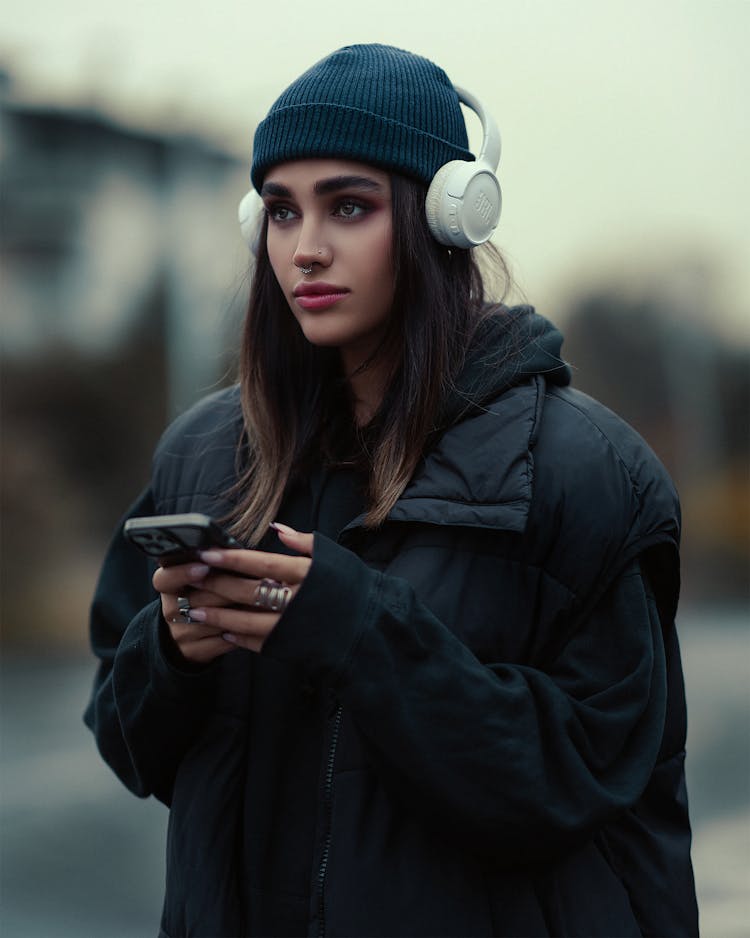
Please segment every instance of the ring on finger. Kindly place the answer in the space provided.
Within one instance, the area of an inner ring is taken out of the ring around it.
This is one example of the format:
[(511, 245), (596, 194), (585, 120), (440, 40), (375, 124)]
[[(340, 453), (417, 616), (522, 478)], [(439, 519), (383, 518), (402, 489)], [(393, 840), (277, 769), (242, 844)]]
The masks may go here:
[(175, 618), (172, 620), (175, 624), (179, 621), (186, 624), (192, 623), (193, 621), (190, 615), (191, 606), (189, 597), (181, 596), (177, 596), (177, 602), (178, 608), (181, 619), (179, 620)]
[(253, 606), (257, 608), (275, 612), (283, 612), (286, 608), (292, 596), (292, 592), (291, 588), (275, 580), (269, 579), (262, 579), (255, 590)]

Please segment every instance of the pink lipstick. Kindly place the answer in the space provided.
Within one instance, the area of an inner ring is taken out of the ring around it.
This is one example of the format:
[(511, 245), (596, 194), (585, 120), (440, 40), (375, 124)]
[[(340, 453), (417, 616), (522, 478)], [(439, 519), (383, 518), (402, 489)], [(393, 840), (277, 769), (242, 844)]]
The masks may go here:
[(349, 293), (348, 289), (340, 287), (324, 282), (314, 282), (310, 283), (300, 283), (294, 289), (293, 294), (299, 306), (306, 310), (324, 310), (345, 297)]

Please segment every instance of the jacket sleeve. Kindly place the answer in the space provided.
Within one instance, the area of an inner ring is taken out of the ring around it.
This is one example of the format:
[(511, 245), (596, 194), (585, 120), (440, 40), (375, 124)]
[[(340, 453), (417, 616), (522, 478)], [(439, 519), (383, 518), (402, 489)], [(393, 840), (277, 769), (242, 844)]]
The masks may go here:
[[(149, 559), (126, 541), (122, 533), (124, 518), (111, 544), (100, 575), (91, 609), (90, 634), (92, 648), (100, 662), (84, 721), (93, 732), (101, 755), (129, 790), (142, 797), (152, 794), (169, 805), (176, 768), (199, 726), (213, 685), (213, 667), (191, 669), (189, 665), (179, 663), (161, 612), (160, 601), (150, 582), (155, 568)], [(148, 489), (134, 504), (125, 517), (155, 514), (152, 496)]]
[(474, 852), (502, 863), (531, 862), (585, 840), (619, 809), (633, 804), (644, 790), (657, 758), (663, 733), (666, 698), (665, 660), (658, 614), (637, 560), (624, 570), (546, 670), (515, 664), (481, 662), (418, 600), (407, 582), (372, 570), (348, 550), (316, 535), (313, 564), (304, 585), (264, 648), (264, 654), (305, 663), (314, 677), (331, 684), (367, 743), (369, 755), (393, 796), (407, 800), (415, 813)]

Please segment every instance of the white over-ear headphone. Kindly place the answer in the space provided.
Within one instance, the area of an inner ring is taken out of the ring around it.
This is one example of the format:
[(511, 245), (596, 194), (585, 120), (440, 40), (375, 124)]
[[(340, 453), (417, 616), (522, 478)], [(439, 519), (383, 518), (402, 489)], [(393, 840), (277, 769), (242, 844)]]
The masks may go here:
[(483, 132), (483, 142), (476, 161), (453, 160), (443, 165), (434, 176), (427, 193), (425, 208), (430, 232), (440, 244), (466, 249), (489, 240), (498, 223), (502, 204), (501, 189), (495, 173), (500, 159), (501, 143), (499, 131), (494, 121), (475, 97), (459, 87), (455, 87), (459, 100), (473, 110), (480, 119)]
[(262, 215), (263, 205), (260, 195), (252, 188), (241, 200), (238, 207), (238, 218), (241, 232), (253, 255), (257, 257), (259, 250), (259, 246), (262, 227)]
[[(499, 163), (501, 147), (500, 133), (494, 121), (475, 97), (461, 88), (455, 87), (459, 100), (473, 110), (479, 118), (483, 132), (483, 142), (476, 161), (453, 160), (440, 167), (432, 180), (427, 193), (425, 207), (428, 225), (432, 235), (440, 243), (451, 247), (468, 248), (481, 244), (490, 238), (499, 221), (502, 201), (500, 186), (495, 173)], [(239, 205), (238, 214), (241, 231), (253, 254), (257, 255), (262, 221), (260, 197), (253, 188), (244, 196)]]

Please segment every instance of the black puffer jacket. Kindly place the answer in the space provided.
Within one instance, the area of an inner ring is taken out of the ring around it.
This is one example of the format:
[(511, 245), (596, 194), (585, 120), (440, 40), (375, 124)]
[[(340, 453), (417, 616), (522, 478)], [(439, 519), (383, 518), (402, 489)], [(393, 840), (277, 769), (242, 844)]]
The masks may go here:
[[(147, 563), (117, 535), (102, 572), (92, 614), (92, 641), (101, 664), (86, 717), (104, 757), (131, 791), (155, 795), (171, 807), (163, 935), (463, 935), (692, 935), (698, 933), (684, 776), (685, 704), (674, 619), (678, 592), (678, 505), (671, 481), (644, 442), (609, 410), (567, 387), (568, 373), (558, 360), (559, 334), (527, 310), (517, 315), (526, 339), (520, 344), (496, 321), (469, 362), (440, 433), (384, 526), (371, 532), (341, 506), (356, 504), (349, 479), (323, 470), (289, 490), (279, 520), (316, 533), (312, 570), (260, 655), (238, 650), (199, 670), (179, 664), (155, 599)], [(170, 427), (156, 452), (152, 484), (129, 514), (199, 511), (224, 515), (242, 425), (236, 388), (209, 397)], [(275, 536), (261, 546), (279, 551)]]

